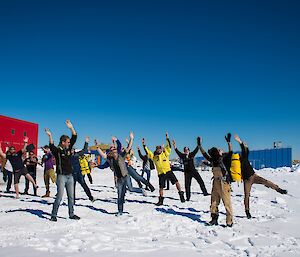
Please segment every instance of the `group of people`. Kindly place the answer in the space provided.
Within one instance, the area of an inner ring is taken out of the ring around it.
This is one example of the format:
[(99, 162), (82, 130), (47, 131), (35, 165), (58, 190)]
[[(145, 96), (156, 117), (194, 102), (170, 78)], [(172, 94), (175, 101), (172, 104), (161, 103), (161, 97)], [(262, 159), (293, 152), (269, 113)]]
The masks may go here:
[[(194, 158), (199, 150), (212, 168), (213, 175), (210, 210), (211, 214), (211, 220), (207, 225), (218, 225), (218, 208), (221, 199), (226, 209), (226, 225), (230, 227), (233, 225), (233, 214), (231, 200), (231, 184), (234, 180), (231, 174), (232, 165), (234, 158), (238, 159), (244, 186), (244, 204), (247, 218), (251, 218), (249, 203), (250, 192), (253, 184), (261, 184), (271, 188), (282, 194), (287, 194), (286, 190), (282, 189), (277, 185), (257, 175), (254, 170), (248, 158), (249, 150), (246, 143), (242, 141), (238, 135), (233, 136), (240, 145), (241, 154), (233, 154), (230, 132), (225, 136), (228, 146), (228, 153), (217, 147), (213, 147), (206, 152), (202, 146), (202, 138), (198, 136), (195, 148), (191, 153), (189, 147), (184, 147), (183, 152), (177, 149), (175, 139), (171, 144), (168, 133), (166, 133), (166, 145), (156, 146), (154, 153), (146, 146), (146, 140), (142, 138), (142, 143), (145, 154), (142, 154), (140, 147), (137, 147), (139, 156), (143, 162), (142, 174), (139, 174), (132, 163), (133, 155), (132, 147), (135, 134), (131, 132), (125, 148), (116, 137), (112, 137), (112, 144), (106, 151), (102, 150), (95, 140), (95, 145), (99, 153), (106, 161), (97, 167), (101, 169), (110, 168), (113, 172), (118, 197), (117, 204), (118, 208), (117, 217), (123, 214), (126, 190), (147, 196), (146, 190), (155, 191), (155, 187), (150, 182), (151, 170), (156, 169), (159, 181), (159, 194), (157, 206), (164, 205), (164, 189), (169, 182), (177, 188), (179, 196), (181, 202), (189, 201), (191, 197), (191, 182), (193, 178), (197, 181), (204, 196), (209, 196), (204, 182), (194, 164)], [(77, 152), (74, 148), (77, 138), (77, 134), (71, 122), (67, 119), (66, 124), (73, 136), (61, 135), (58, 146), (54, 145), (52, 134), (49, 129), (44, 129), (49, 138), (49, 144), (43, 148), (45, 154), (40, 165), (44, 165), (44, 179), (47, 193), (42, 197), (50, 197), (50, 179), (57, 184), (57, 192), (51, 214), (51, 221), (57, 221), (57, 213), (66, 187), (68, 199), (69, 218), (77, 220), (81, 218), (74, 213), (76, 182), (80, 184), (91, 202), (95, 200), (84, 178), (87, 174), (92, 184), (91, 167), (85, 154), (88, 150), (89, 138), (86, 137), (83, 149)], [(8, 179), (6, 192), (9, 192), (13, 176), (16, 195), (19, 199), (19, 189), (18, 185), (20, 177), (24, 175), (26, 179), (25, 193), (28, 193), (29, 182), (32, 183), (35, 195), (37, 194), (36, 173), (36, 167), (39, 163), (37, 158), (31, 150), (29, 156), (23, 161), (22, 157), (26, 150), (28, 138), (24, 137), (24, 148), (17, 152), (12, 145), (5, 154), (2, 150), (0, 145), (0, 155), (3, 159), (2, 166), (3, 173)], [(184, 165), (185, 196), (179, 181), (170, 166), (170, 157), (172, 146)], [(138, 187), (133, 187), (132, 178), (137, 182)], [(54, 159), (56, 166), (56, 175), (54, 169)]]

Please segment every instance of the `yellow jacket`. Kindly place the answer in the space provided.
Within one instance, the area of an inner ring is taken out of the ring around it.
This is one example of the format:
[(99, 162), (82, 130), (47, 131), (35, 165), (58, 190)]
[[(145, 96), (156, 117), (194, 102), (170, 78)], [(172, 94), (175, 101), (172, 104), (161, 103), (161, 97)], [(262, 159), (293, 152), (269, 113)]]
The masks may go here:
[(155, 155), (145, 146), (145, 149), (148, 156), (154, 163), (157, 171), (158, 173), (158, 175), (165, 174), (170, 171), (171, 171), (170, 161), (169, 158), (171, 151), (171, 147), (169, 144), (168, 139), (167, 142), (166, 147), (164, 150), (161, 154), (153, 156)]
[(91, 171), (89, 165), (89, 157), (84, 155), (83, 156), (79, 158), (79, 161), (82, 173), (83, 176), (87, 174), (91, 173)]

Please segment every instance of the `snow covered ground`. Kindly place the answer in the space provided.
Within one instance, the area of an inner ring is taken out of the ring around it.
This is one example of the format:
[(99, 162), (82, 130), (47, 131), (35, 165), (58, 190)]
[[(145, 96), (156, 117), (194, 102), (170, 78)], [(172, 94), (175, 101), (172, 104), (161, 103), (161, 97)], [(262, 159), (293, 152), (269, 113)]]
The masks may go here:
[[(4, 194), (5, 185), (1, 177), (0, 182), (1, 195), (0, 200), (0, 256), (20, 256), (24, 257), (47, 256), (146, 256), (243, 256), (300, 256), (300, 223), (299, 219), (300, 205), (299, 193), (300, 181), (300, 172), (291, 172), (287, 169), (279, 169), (275, 170), (267, 169), (258, 171), (259, 174), (273, 181), (289, 191), (289, 195), (281, 195), (261, 185), (253, 185), (251, 203), (251, 212), (254, 218), (249, 220), (245, 217), (243, 202), (243, 185), (233, 184), (232, 198), (235, 218), (233, 228), (227, 228), (220, 226), (211, 227), (205, 226), (205, 222), (210, 220), (209, 208), (210, 204), (210, 196), (203, 196), (198, 185), (193, 180), (192, 187), (193, 194), (190, 202), (181, 203), (174, 186), (166, 194), (165, 205), (160, 207), (154, 205), (157, 201), (158, 190), (145, 196), (127, 192), (126, 197), (125, 210), (128, 214), (121, 217), (114, 217), (117, 209), (116, 200), (116, 191), (114, 187), (112, 174), (108, 169), (103, 171), (97, 170), (93, 171), (94, 184), (90, 186), (93, 194), (97, 200), (93, 203), (89, 201), (81, 188), (77, 184), (77, 198), (75, 212), (82, 220), (76, 221), (68, 219), (66, 194), (59, 210), (59, 218), (57, 223), (49, 222), (53, 199), (22, 195), (20, 199), (16, 200), (13, 194)], [(39, 195), (44, 194), (43, 171), (39, 168), (38, 173)], [(211, 173), (207, 171), (201, 173), (209, 191), (211, 190)], [(219, 224), (225, 224), (225, 217), (224, 208), (221, 203)], [(156, 172), (152, 172), (152, 181), (157, 189), (158, 183)], [(183, 186), (183, 173), (175, 172)], [(51, 186), (52, 195), (56, 193), (55, 185)], [(21, 193), (24, 187), (24, 177), (21, 181)]]

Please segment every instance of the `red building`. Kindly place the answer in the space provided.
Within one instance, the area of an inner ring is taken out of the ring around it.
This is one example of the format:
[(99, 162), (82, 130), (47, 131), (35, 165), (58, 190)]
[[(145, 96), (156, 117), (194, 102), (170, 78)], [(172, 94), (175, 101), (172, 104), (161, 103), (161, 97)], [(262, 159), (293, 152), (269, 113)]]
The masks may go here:
[(8, 117), (0, 115), (0, 141), (2, 146), (2, 150), (5, 151), (6, 146), (13, 146), (15, 147), (17, 151), (23, 148), (24, 143), (23, 142), (24, 137), (26, 136), (30, 139), (29, 140), (28, 144), (34, 144), (35, 148), (35, 152), (37, 152), (38, 140), (38, 124), (21, 120)]

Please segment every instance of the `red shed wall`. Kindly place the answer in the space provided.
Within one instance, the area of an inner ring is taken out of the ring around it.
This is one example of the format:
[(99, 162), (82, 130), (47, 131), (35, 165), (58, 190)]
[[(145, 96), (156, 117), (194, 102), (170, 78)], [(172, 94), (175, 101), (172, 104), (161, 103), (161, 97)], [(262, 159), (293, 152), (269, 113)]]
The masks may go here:
[[(25, 121), (12, 118), (0, 115), (0, 141), (2, 145), (2, 150), (5, 151), (5, 148), (8, 142), (8, 146), (15, 146), (17, 151), (18, 150), (24, 147), (23, 146), (24, 133), (26, 133), (26, 135), (29, 139), (29, 144), (33, 143), (36, 148), (35, 147), (35, 152), (37, 155), (38, 137), (38, 124)], [(12, 132), (14, 129), (14, 135)]]

